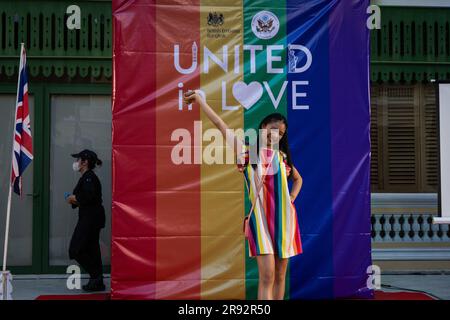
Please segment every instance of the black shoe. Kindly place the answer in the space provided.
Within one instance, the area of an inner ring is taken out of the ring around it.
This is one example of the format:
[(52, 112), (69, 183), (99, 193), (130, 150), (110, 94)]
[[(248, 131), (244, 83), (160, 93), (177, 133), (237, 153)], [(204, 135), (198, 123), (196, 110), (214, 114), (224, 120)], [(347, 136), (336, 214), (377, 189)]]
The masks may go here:
[(87, 292), (103, 291), (105, 290), (105, 286), (103, 282), (103, 277), (95, 279), (90, 279), (88, 283), (87, 284), (82, 286), (82, 289)]
[(89, 288), (93, 286), (93, 279), (89, 279), (88, 283), (84, 285), (82, 285), (82, 287), (83, 291), (89, 291)]

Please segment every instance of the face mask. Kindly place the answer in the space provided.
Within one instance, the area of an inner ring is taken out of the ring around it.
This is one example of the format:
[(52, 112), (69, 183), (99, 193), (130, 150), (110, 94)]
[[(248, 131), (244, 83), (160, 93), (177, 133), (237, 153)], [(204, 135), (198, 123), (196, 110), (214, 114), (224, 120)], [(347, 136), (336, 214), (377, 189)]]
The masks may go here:
[(72, 166), (73, 170), (76, 172), (78, 172), (80, 169), (79, 164), (78, 162), (74, 162)]

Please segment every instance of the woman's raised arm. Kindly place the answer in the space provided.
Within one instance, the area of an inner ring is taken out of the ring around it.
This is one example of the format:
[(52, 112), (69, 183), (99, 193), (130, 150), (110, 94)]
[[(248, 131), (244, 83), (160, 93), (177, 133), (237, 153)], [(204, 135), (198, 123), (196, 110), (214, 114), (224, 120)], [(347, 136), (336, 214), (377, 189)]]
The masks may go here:
[(212, 108), (208, 104), (199, 93), (198, 90), (186, 92), (183, 100), (187, 105), (193, 102), (197, 102), (200, 106), (206, 115), (221, 132), (223, 136), (229, 144), (232, 143), (235, 145), (229, 145), (233, 148), (234, 153), (240, 155), (243, 149), (243, 143), (233, 132), (228, 126)]

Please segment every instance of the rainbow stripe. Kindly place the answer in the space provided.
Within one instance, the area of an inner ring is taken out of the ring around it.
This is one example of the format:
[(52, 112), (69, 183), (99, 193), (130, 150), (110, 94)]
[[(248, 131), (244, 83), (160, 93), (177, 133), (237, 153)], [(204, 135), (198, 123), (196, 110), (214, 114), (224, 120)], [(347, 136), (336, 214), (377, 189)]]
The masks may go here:
[(258, 191), (257, 187), (263, 173), (260, 165), (254, 169), (252, 165), (247, 165), (244, 171), (245, 179), (248, 184), (249, 195), (252, 202), (256, 204), (250, 218), (249, 224), (251, 232), (248, 240), (250, 257), (265, 254), (274, 254), (282, 258), (289, 258), (302, 252), (300, 233), (297, 222), (297, 214), (294, 206), (290, 201), (285, 164), (282, 157), (279, 153), (274, 157), (271, 168), (277, 168), (267, 173), (264, 180), (264, 184), (258, 198), (256, 195)]
[[(112, 281), (112, 298), (175, 299), (256, 299), (258, 273), (255, 260), (248, 256), (248, 245), (242, 233), (242, 219), (250, 206), (242, 176), (233, 164), (213, 165), (196, 163), (179, 165), (172, 162), (171, 154), (175, 143), (170, 136), (177, 128), (184, 128), (194, 137), (200, 136), (213, 126), (197, 106), (179, 111), (178, 106), (179, 90), (202, 88), (211, 105), (231, 128), (256, 128), (264, 116), (275, 111), (287, 116), (293, 161), (303, 178), (303, 187), (296, 203), (301, 234), (304, 253), (291, 259), (288, 270), (286, 298), (328, 298), (370, 294), (366, 287), (366, 268), (371, 264), (370, 251), (369, 126), (368, 63), (368, 32), (365, 27), (367, 0), (226, 0), (113, 0), (114, 54), (113, 126)], [(224, 92), (229, 105), (237, 105), (231, 86), (237, 81), (267, 83), (275, 97), (288, 81), (276, 110), (265, 86), (262, 97), (251, 108), (232, 111), (222, 110)], [(275, 214), (269, 227), (280, 240), (280, 251), (289, 251), (282, 233), (293, 224), (275, 213), (285, 211), (287, 194), (282, 194), (266, 204), (272, 208), (259, 208)], [(300, 44), (310, 48), (313, 58), (311, 67), (303, 73), (287, 73), (288, 44)], [(279, 30), (273, 38), (266, 40), (256, 37), (251, 26), (252, 20), (261, 10), (268, 10), (278, 17)], [(221, 59), (225, 45), (228, 49), (228, 73), (210, 59), (209, 72), (203, 72), (204, 46)], [(174, 68), (174, 44), (178, 45), (180, 66), (187, 69), (192, 63), (192, 43), (198, 47), (198, 66), (190, 73), (182, 74)], [(284, 69), (279, 74), (267, 73), (267, 45), (279, 45), (284, 49), (272, 51), (281, 61), (272, 60), (272, 67)], [(210, 142), (193, 138), (194, 151), (188, 156), (197, 160)], [(250, 61), (250, 52), (243, 50), (244, 45), (263, 46), (255, 54), (255, 71)], [(223, 24), (214, 26), (207, 23), (210, 13), (223, 14)], [(270, 182), (273, 192), (285, 177), (279, 175)], [(234, 69), (234, 49), (237, 45), (239, 52), (239, 67)], [(307, 93), (296, 97), (291, 89), (296, 82), (299, 91)], [(296, 103), (309, 106), (309, 110), (294, 110)], [(258, 238), (254, 247), (264, 247), (263, 240)], [(194, 121), (202, 120), (202, 128), (196, 129)]]

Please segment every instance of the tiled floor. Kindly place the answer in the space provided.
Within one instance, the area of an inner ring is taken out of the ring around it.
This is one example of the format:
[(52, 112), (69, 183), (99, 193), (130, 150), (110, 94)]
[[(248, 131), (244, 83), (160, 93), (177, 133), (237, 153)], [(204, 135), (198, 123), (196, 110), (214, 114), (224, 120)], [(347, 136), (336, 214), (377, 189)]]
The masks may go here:
[[(72, 290), (68, 289), (67, 284), (67, 276), (63, 275), (20, 275), (14, 276), (13, 274), (13, 283), (12, 281), (13, 291), (12, 296), (14, 300), (32, 300), (36, 298), (40, 295), (55, 295), (78, 294), (85, 293), (81, 290), (74, 289)], [(106, 292), (110, 292), (110, 278), (108, 274), (104, 280), (106, 288)], [(81, 278), (81, 285), (87, 283), (87, 278)]]
[[(18, 300), (24, 300), (35, 299), (40, 295), (79, 294), (84, 293), (80, 290), (69, 290), (66, 285), (67, 279), (65, 275), (16, 275), (13, 281), (13, 299)], [(408, 289), (421, 290), (446, 300), (450, 300), (450, 275), (406, 275), (400, 274), (394, 275), (382, 275), (381, 282), (384, 285), (389, 285)], [(106, 292), (110, 291), (110, 280), (109, 275), (105, 277)], [(386, 291), (399, 291), (394, 289), (381, 288)], [(82, 284), (86, 283), (87, 279), (83, 278)]]

